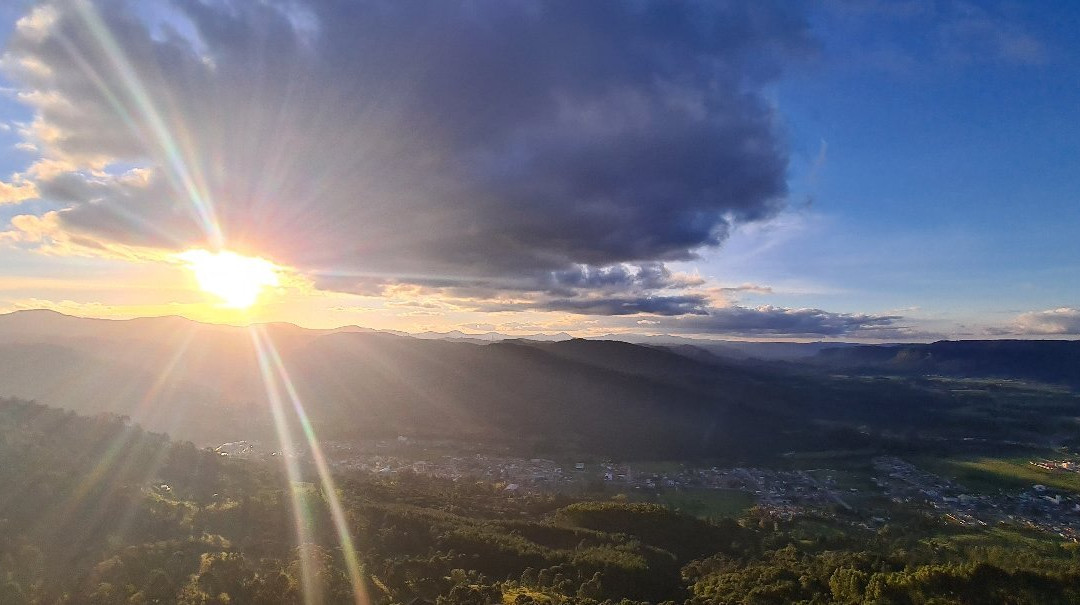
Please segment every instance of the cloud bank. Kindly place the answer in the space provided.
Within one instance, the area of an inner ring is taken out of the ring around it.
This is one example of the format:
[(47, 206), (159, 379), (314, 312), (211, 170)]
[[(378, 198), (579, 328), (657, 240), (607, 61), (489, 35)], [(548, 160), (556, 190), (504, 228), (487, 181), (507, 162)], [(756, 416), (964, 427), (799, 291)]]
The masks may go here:
[(1015, 333), (1019, 334), (1040, 335), (1066, 335), (1071, 336), (1080, 335), (1080, 309), (1062, 307), (1062, 308), (1024, 313), (1017, 318), (1014, 324)]
[[(759, 93), (788, 55), (808, 49), (803, 23), (777, 6), (738, 3), (508, 2), (209, 2), (179, 0), (136, 11), (135, 2), (46, 2), (20, 22), (3, 61), (39, 116), (28, 129), (34, 144), (73, 167), (38, 181), (43, 196), (68, 206), (61, 219), (67, 228), (126, 243), (165, 247), (212, 243), (219, 227), (227, 243), (247, 244), (296, 267), (415, 274), (500, 277), (564, 269), (573, 264), (603, 265), (691, 258), (698, 247), (720, 244), (733, 224), (770, 218), (780, 207), (785, 191), (786, 152), (775, 131), (773, 114)], [(127, 179), (89, 169), (131, 163), (147, 167), (143, 179)]]
[(672, 274), (665, 263), (694, 259), (700, 250), (720, 245), (735, 226), (769, 220), (784, 207), (787, 150), (763, 91), (789, 63), (816, 52), (803, 17), (785, 2), (671, 2), (267, 0), (58, 1), (40, 3), (17, 24), (2, 65), (36, 118), (21, 128), (26, 143), (41, 151), (37, 162), (0, 191), (9, 202), (34, 194), (54, 212), (13, 222), (6, 239), (28, 247), (61, 240), (104, 250), (126, 245), (167, 251), (220, 246), (256, 253), (309, 275), (320, 288), (371, 295), (406, 286), (430, 289), (504, 308), (609, 315), (677, 316), (703, 330), (795, 331), (822, 334), (889, 322), (891, 318), (772, 308), (717, 307), (693, 279)]
[(714, 333), (732, 333), (767, 336), (787, 335), (792, 336), (820, 336), (829, 337), (850, 335), (892, 325), (900, 316), (829, 312), (814, 308), (793, 309), (770, 306), (748, 307), (733, 305), (728, 307), (713, 309), (701, 316), (687, 316), (659, 324), (666, 330), (672, 333), (705, 334)]

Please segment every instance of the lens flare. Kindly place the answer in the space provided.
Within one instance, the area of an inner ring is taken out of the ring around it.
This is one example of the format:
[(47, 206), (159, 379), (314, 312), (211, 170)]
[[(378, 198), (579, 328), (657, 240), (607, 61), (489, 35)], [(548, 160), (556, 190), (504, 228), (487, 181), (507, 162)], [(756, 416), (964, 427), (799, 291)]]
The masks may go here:
[[(247, 257), (224, 250), (225, 236), (197, 155), (184, 145), (186, 139), (183, 125), (170, 123), (160, 101), (150, 94), (141, 77), (91, 3), (77, 0), (73, 3), (109, 63), (103, 67), (119, 77), (118, 86), (111, 85), (98, 66), (90, 65), (70, 40), (61, 41), (74, 64), (84, 70), (132, 131), (146, 143), (155, 163), (174, 190), (181, 194), (187, 210), (202, 230), (206, 245), (217, 252), (195, 249), (176, 255), (194, 274), (199, 285), (204, 291), (221, 299), (223, 306), (244, 310), (254, 304), (264, 289), (278, 285), (280, 268), (265, 259)], [(362, 580), (362, 573), (342, 505), (327, 462), (296, 390), (274, 345), (262, 328), (252, 327), (251, 336), (287, 474), (293, 488), (289, 490), (295, 519), (300, 557), (304, 604), (309, 605), (321, 602), (313, 559), (307, 553), (315, 542), (311, 530), (312, 516), (299, 492), (302, 483), (301, 470), (296, 459), (288, 411), (289, 403), (299, 423), (319, 476), (319, 484), (329, 508), (357, 605), (370, 605)], [(168, 241), (180, 240), (163, 227), (148, 225)]]
[(121, 90), (115, 90), (107, 84), (108, 80), (95, 68), (82, 59), (77, 49), (68, 40), (64, 44), (72, 60), (84, 70), (135, 134), (147, 140), (152, 150), (160, 159), (164, 175), (175, 189), (183, 193), (189, 204), (188, 208), (212, 245), (219, 247), (224, 244), (225, 238), (210, 194), (206, 186), (197, 161), (190, 161), (195, 156), (181, 145), (181, 130), (175, 123), (172, 128), (143, 83), (140, 75), (123, 51), (108, 27), (90, 2), (79, 1), (72, 3), (110, 63), (108, 67), (120, 78)]
[(221, 299), (224, 306), (232, 308), (245, 309), (253, 305), (266, 287), (273, 287), (279, 285), (278, 267), (265, 259), (248, 257), (227, 251), (212, 253), (208, 251), (196, 249), (176, 255), (193, 273), (201, 289)]
[[(324, 498), (329, 508), (353, 593), (355, 605), (371, 605), (362, 578), (362, 570), (348, 525), (348, 521), (327, 461), (296, 389), (275, 346), (263, 327), (255, 325), (250, 328), (262, 376), (266, 387), (277, 432), (283, 448), (292, 446), (290, 432), (282, 406), (279, 383), (283, 387), (299, 422), (318, 475)], [(298, 480), (299, 470), (286, 459), (286, 469), (294, 483)], [(294, 506), (299, 512), (299, 504), (294, 498)], [(299, 530), (302, 521), (298, 516), (297, 525)], [(299, 535), (302, 543), (308, 538)], [(305, 590), (305, 599), (309, 596)]]
[(313, 605), (321, 601), (316, 586), (316, 571), (306, 545), (313, 543), (311, 528), (311, 518), (305, 502), (300, 496), (297, 489), (302, 479), (300, 468), (295, 456), (295, 450), (279, 388), (279, 380), (274, 374), (262, 336), (258, 330), (252, 327), (251, 334), (261, 376), (263, 382), (280, 447), (280, 454), (290, 485), (288, 490), (293, 511), (295, 528), (300, 559), (300, 581), (304, 605)]

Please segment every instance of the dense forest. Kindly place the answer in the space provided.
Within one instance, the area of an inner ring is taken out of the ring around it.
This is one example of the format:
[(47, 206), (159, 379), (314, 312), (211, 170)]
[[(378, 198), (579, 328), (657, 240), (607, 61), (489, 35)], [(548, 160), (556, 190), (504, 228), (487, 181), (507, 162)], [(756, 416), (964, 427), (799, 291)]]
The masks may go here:
[[(1002, 528), (960, 530), (917, 512), (894, 511), (890, 523), (876, 530), (861, 530), (822, 519), (776, 520), (754, 508), (739, 518), (699, 519), (653, 504), (627, 502), (623, 497), (592, 502), (551, 495), (510, 493), (497, 484), (436, 479), (402, 473), (386, 478), (358, 474), (338, 476), (338, 490), (363, 576), (363, 590), (373, 605), (430, 601), (442, 605), (556, 605), (647, 602), (726, 603), (1074, 603), (1080, 601), (1080, 547), (1046, 535)], [(20, 400), (0, 405), (0, 604), (301, 603), (305, 595), (327, 603), (354, 603), (344, 558), (329, 519), (327, 496), (312, 483), (288, 482), (275, 464), (231, 459), (147, 432), (114, 414), (88, 418)], [(297, 545), (297, 518), (308, 542)], [(314, 570), (302, 586), (303, 567)]]

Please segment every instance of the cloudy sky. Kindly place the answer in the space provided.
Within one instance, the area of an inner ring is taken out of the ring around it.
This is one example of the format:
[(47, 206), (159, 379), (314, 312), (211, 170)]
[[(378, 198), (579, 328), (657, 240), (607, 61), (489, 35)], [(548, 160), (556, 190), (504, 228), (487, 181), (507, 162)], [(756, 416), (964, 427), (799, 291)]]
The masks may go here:
[[(885, 340), (1080, 335), (1080, 14), (1076, 3), (925, 0), (786, 2), (630, 2), (279, 0), (14, 0), (0, 5), (4, 51), (0, 64), (0, 310), (47, 308), (98, 318), (175, 314), (211, 321), (289, 321), (314, 328), (357, 324), (381, 329), (591, 333), (640, 332), (735, 338)], [(191, 250), (227, 251), (272, 262), (279, 278), (247, 309), (227, 308), (192, 272)]]

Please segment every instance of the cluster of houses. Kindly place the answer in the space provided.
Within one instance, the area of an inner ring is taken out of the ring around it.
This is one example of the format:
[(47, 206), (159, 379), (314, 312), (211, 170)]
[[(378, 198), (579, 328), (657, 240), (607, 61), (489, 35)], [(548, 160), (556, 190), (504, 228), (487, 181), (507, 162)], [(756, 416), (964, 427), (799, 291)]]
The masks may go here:
[(1047, 460), (1036, 460), (1028, 461), (1031, 465), (1044, 470), (1053, 471), (1063, 471), (1067, 472), (1080, 473), (1080, 462), (1073, 460)]
[(879, 457), (872, 461), (877, 474), (873, 480), (894, 502), (921, 505), (940, 511), (946, 518), (958, 524), (983, 526), (999, 523), (1010, 523), (1047, 531), (1071, 540), (1080, 541), (1080, 496), (1053, 489), (1041, 484), (1035, 484), (1024, 490), (994, 494), (970, 494), (954, 482), (919, 469), (909, 462), (893, 457)]
[[(616, 489), (648, 490), (683, 489), (734, 489), (753, 495), (760, 509), (776, 518), (789, 519), (810, 512), (832, 516), (840, 512), (856, 512), (847, 500), (859, 496), (859, 488), (839, 488), (832, 471), (780, 470), (746, 467), (723, 468), (717, 467), (670, 466), (659, 472), (654, 465), (633, 465), (628, 463), (567, 461), (561, 463), (545, 458), (523, 458), (485, 454), (465, 455), (430, 455), (421, 461), (404, 450), (415, 444), (404, 438), (368, 449), (349, 444), (326, 444), (334, 468), (385, 475), (404, 472), (451, 479), (473, 479), (499, 484), (509, 492), (583, 490), (608, 485)], [(1080, 539), (1080, 496), (1036, 484), (1017, 493), (973, 494), (952, 481), (920, 469), (909, 462), (891, 455), (872, 458), (873, 483), (881, 491), (869, 490), (876, 498), (883, 494), (894, 503), (931, 508), (957, 524), (984, 526), (993, 523), (1013, 523), (1053, 532), (1069, 539)], [(237, 441), (219, 445), (214, 451), (223, 456), (250, 457), (270, 455), (253, 442)], [(1080, 465), (1074, 461), (1037, 460), (1030, 463), (1042, 469), (1063, 472), (1080, 472)], [(868, 527), (885, 518), (873, 516)]]

